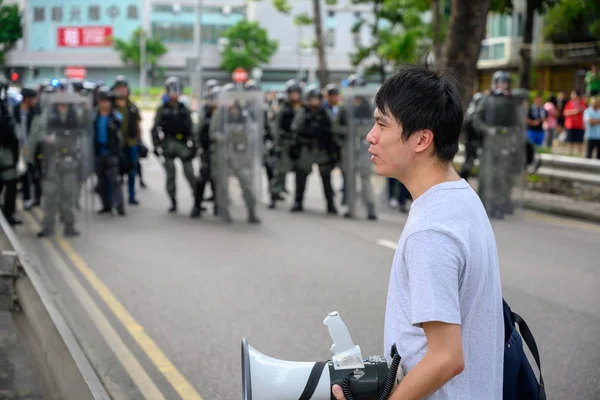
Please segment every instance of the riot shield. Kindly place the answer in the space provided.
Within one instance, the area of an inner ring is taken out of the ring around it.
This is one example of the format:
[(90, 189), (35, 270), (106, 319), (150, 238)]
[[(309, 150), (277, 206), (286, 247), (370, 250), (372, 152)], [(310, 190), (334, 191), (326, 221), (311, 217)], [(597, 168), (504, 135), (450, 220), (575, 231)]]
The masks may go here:
[(94, 211), (94, 190), (93, 178), (94, 164), (91, 132), (92, 106), (91, 97), (76, 93), (56, 92), (47, 94), (42, 112), (39, 140), (35, 147), (42, 180), (43, 205), (43, 230), (50, 232), (56, 231), (58, 216), (65, 227), (65, 232), (88, 230), (92, 222), (91, 215)]
[[(375, 204), (379, 190), (375, 189), (372, 180), (372, 163), (368, 152), (369, 144), (366, 137), (374, 124), (374, 99), (378, 89), (362, 87), (356, 88), (344, 88), (342, 95), (342, 105), (336, 126), (340, 143), (341, 163), (344, 179), (344, 192), (345, 202), (348, 208), (346, 217), (356, 217), (357, 201), (360, 197), (369, 217), (375, 216)], [(382, 185), (374, 185), (378, 187)]]
[[(265, 201), (260, 196), (264, 194), (261, 170), (262, 170), (264, 117), (262, 92), (252, 91), (247, 92), (237, 91), (227, 91), (220, 94), (218, 113), (214, 122), (216, 126), (211, 127), (215, 149), (216, 201), (220, 216), (226, 221), (231, 221), (230, 204), (236, 199), (242, 198), (248, 211), (256, 217), (257, 209), (257, 203)], [(239, 184), (239, 190), (235, 192), (230, 184), (230, 177), (235, 177)]]
[(515, 214), (521, 216), (526, 178), (525, 172), (527, 139), (526, 134), (526, 124), (527, 106), (526, 97), (519, 95), (491, 95), (482, 99), (481, 107), (478, 111), (478, 116), (486, 128), (482, 134), (482, 141), (478, 175), (478, 193), (489, 216), (495, 219), (503, 219), (508, 216)]

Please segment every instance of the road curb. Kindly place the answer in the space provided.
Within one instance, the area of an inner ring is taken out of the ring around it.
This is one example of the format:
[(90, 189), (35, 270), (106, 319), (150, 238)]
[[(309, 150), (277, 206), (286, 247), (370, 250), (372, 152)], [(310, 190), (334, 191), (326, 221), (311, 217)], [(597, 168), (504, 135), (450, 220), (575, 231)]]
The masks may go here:
[(596, 213), (580, 210), (558, 206), (552, 204), (536, 202), (536, 201), (530, 199), (526, 199), (524, 203), (524, 207), (530, 210), (537, 211), (554, 215), (582, 220), (587, 222), (591, 222), (600, 223), (600, 215)]

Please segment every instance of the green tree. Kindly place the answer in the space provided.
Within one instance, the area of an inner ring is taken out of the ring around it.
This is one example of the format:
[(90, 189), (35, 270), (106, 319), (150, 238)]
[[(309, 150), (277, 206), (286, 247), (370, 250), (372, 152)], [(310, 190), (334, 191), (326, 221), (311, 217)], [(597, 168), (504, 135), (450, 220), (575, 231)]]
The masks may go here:
[(278, 41), (269, 39), (267, 31), (258, 25), (258, 23), (243, 20), (226, 30), (223, 34), (223, 38), (227, 39), (227, 43), (223, 49), (222, 56), (221, 68), (231, 72), (238, 67), (243, 67), (246, 71), (258, 66), (263, 63), (268, 63), (273, 54), (277, 51), (278, 45)]
[(546, 38), (557, 44), (562, 44), (593, 41), (600, 40), (600, 4), (594, 0), (563, 0), (552, 7), (547, 14), (544, 23), (544, 34)]
[[(520, 86), (527, 89), (530, 89), (530, 75), (532, 64), (531, 52), (533, 37), (534, 18), (536, 12), (543, 14), (547, 12), (553, 6), (558, 3), (558, 0), (526, 0), (526, 8), (522, 46), (519, 52), (520, 56), (519, 70)], [(510, 13), (514, 10), (512, 0), (491, 0), (491, 11), (502, 13)]]
[(19, 12), (18, 6), (14, 4), (10, 5), (4, 5), (4, 0), (0, 0), (0, 65), (4, 65), (5, 56), (14, 46), (18, 40), (22, 38), (22, 33), (21, 16)]
[[(312, 17), (307, 13), (303, 13), (299, 14), (294, 17), (294, 23), (299, 26), (313, 25), (315, 30), (315, 38), (314, 46), (318, 52), (318, 57), (319, 69), (318, 74), (319, 80), (323, 86), (329, 82), (329, 72), (328, 72), (324, 38), (321, 17), (321, 0), (312, 0), (313, 10)], [(272, 0), (274, 8), (283, 14), (288, 15), (292, 12), (293, 8), (291, 4), (290, 0)], [(336, 5), (338, 0), (325, 0), (325, 4), (330, 5)]]
[(372, 4), (372, 14), (374, 18), (370, 24), (362, 17), (352, 28), (352, 33), (357, 34), (363, 26), (367, 25), (371, 34), (371, 42), (367, 45), (360, 45), (351, 56), (352, 63), (355, 67), (373, 58), (373, 62), (365, 66), (366, 75), (378, 73), (382, 84), (385, 79), (385, 66), (390, 65), (397, 66), (397, 64), (415, 62), (418, 56), (420, 46), (425, 38), (431, 35), (431, 29), (421, 21), (421, 14), (430, 8), (429, 0), (352, 0), (353, 4)]
[[(118, 52), (123, 63), (134, 66), (139, 69), (141, 60), (141, 51), (140, 42), (141, 28), (138, 28), (133, 32), (127, 41), (117, 38), (113, 38), (113, 47)], [(159, 39), (151, 37), (146, 37), (146, 63), (150, 66), (149, 73), (152, 80), (154, 78), (158, 70), (157, 64), (160, 57), (167, 53), (167, 48)]]

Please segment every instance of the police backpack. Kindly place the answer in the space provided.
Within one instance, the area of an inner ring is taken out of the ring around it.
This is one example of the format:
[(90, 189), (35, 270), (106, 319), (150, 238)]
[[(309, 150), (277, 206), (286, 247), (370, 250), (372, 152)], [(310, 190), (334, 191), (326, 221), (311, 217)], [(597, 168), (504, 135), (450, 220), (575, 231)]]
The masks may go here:
[[(540, 358), (537, 346), (534, 338), (529, 328), (524, 320), (517, 314), (513, 312), (507, 303), (503, 298), (503, 307), (505, 334), (504, 359), (503, 400), (546, 400), (545, 388), (541, 370)], [(540, 376), (539, 383), (529, 362), (523, 347), (523, 341), (527, 344), (535, 360), (540, 372)], [(517, 324), (521, 333), (516, 329)]]

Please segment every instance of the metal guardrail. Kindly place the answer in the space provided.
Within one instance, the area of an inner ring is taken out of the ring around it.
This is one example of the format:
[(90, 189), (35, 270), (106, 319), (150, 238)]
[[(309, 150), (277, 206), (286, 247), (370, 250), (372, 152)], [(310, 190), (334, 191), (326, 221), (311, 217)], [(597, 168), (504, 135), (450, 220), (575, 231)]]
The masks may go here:
[[(600, 160), (588, 159), (577, 157), (548, 154), (540, 154), (541, 164), (540, 168), (535, 173), (536, 175), (560, 180), (573, 181), (589, 184), (600, 185)], [(459, 152), (455, 158), (454, 163), (463, 165), (464, 160), (464, 146), (460, 145)], [(478, 165), (478, 159), (475, 164)]]
[(8, 278), (12, 280), (12, 309), (20, 308), (25, 315), (25, 319), (33, 337), (42, 352), (40, 358), (33, 361), (44, 370), (52, 381), (52, 386), (59, 392), (54, 395), (50, 394), (50, 398), (69, 400), (107, 400), (111, 399), (60, 312), (54, 303), (44, 285), (42, 276), (32, 267), (28, 258), (12, 228), (0, 212), (0, 228), (4, 237), (4, 246), (10, 246), (2, 251), (2, 256), (11, 258), (12, 266), (12, 271), (2, 273), (4, 280)]

